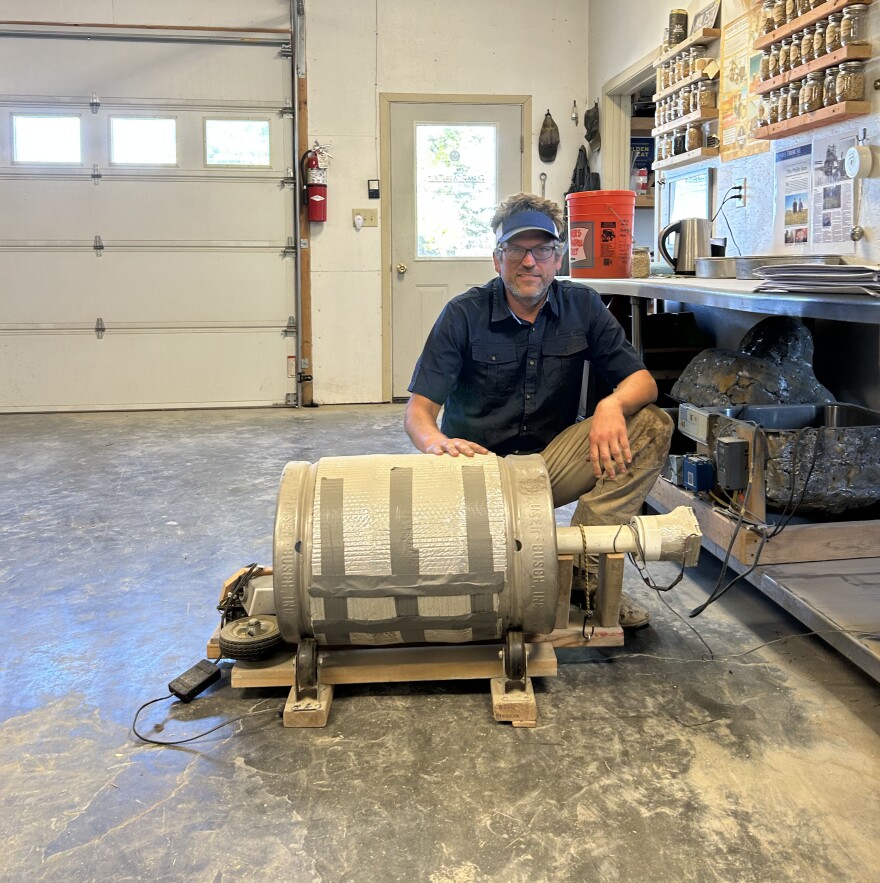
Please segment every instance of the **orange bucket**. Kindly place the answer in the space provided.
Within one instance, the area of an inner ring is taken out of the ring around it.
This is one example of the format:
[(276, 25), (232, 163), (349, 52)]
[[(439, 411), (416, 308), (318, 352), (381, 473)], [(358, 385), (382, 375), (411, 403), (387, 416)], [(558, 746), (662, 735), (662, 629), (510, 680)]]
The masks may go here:
[(568, 238), (571, 276), (577, 278), (601, 277), (606, 278), (627, 278), (631, 277), (635, 192), (628, 190), (577, 192), (566, 196), (568, 215)]

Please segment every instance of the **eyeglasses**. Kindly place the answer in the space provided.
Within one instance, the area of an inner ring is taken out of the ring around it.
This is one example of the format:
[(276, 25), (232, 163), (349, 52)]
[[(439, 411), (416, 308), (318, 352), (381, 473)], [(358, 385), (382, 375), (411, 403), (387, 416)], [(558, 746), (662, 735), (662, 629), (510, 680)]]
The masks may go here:
[(526, 254), (530, 253), (536, 262), (544, 262), (548, 260), (552, 257), (561, 253), (561, 247), (550, 245), (540, 245), (529, 248), (518, 246), (499, 247), (498, 251), (500, 251), (504, 257), (518, 263), (524, 260)]

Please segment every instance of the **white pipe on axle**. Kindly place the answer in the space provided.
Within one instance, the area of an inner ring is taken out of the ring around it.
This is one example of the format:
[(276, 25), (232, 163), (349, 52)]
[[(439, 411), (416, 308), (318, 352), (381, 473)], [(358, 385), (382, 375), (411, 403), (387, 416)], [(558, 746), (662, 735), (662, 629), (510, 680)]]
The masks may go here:
[(685, 566), (693, 566), (698, 560), (702, 534), (693, 511), (690, 507), (681, 506), (664, 515), (650, 516), (634, 516), (628, 525), (569, 527), (557, 527), (557, 554), (590, 555), (614, 553), (635, 553), (642, 561), (669, 560), (683, 562)]

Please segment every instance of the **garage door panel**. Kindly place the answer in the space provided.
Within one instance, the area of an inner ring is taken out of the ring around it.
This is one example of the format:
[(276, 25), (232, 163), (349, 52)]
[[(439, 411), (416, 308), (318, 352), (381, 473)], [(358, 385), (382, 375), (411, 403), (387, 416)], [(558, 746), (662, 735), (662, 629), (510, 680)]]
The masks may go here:
[(280, 182), (242, 183), (237, 182), (117, 181), (93, 185), (90, 181), (0, 180), (0, 206), (14, 205), (24, 209), (13, 212), (0, 211), (0, 241), (92, 241), (96, 234), (109, 241), (148, 241), (255, 242), (284, 244), (290, 208), (280, 194)]
[[(28, 411), (52, 409), (140, 408), (205, 406), (268, 405), (285, 402), (287, 357), (293, 355), (287, 337), (275, 331), (177, 332), (108, 333), (100, 340), (93, 334), (0, 333), (0, 362), (7, 366), (0, 390), (0, 409), (7, 411)], [(73, 364), (78, 372), (77, 398), (70, 397), (68, 375)]]
[(101, 258), (88, 251), (69, 253), (26, 251), (0, 253), (0, 266), (3, 272), (3, 308), (0, 327), (25, 324), (93, 326), (100, 316), (108, 327), (132, 323), (176, 324), (181, 322), (286, 324), (289, 313), (289, 296), (294, 284), (294, 260), (277, 252), (235, 250), (210, 252), (117, 252), (107, 249)]
[(118, 95), (136, 99), (153, 98), (237, 102), (277, 100), (279, 108), (292, 93), (288, 64), (281, 58), (278, 46), (177, 43), (63, 39), (17, 37), (5, 40), (0, 59), (0, 80), (4, 94), (34, 96), (54, 95), (89, 98), (94, 91), (104, 101)]

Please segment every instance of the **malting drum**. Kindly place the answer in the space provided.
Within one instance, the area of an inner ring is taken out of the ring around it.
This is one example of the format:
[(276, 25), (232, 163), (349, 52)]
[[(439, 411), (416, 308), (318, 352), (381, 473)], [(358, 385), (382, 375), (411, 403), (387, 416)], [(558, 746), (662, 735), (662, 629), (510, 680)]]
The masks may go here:
[(407, 643), (453, 643), (500, 640), (510, 632), (545, 634), (552, 630), (556, 612), (558, 584), (557, 554), (636, 552), (643, 560), (672, 559), (694, 564), (700, 549), (700, 531), (692, 511), (683, 507), (666, 516), (635, 517), (629, 525), (580, 528), (556, 527), (546, 463), (537, 455), (501, 458), (491, 454), (471, 458), (414, 454), (323, 458), (316, 463), (290, 462), (283, 471), (276, 512), (273, 558), (275, 612), (283, 640), (295, 644), (313, 638), (322, 645), (381, 645)]

